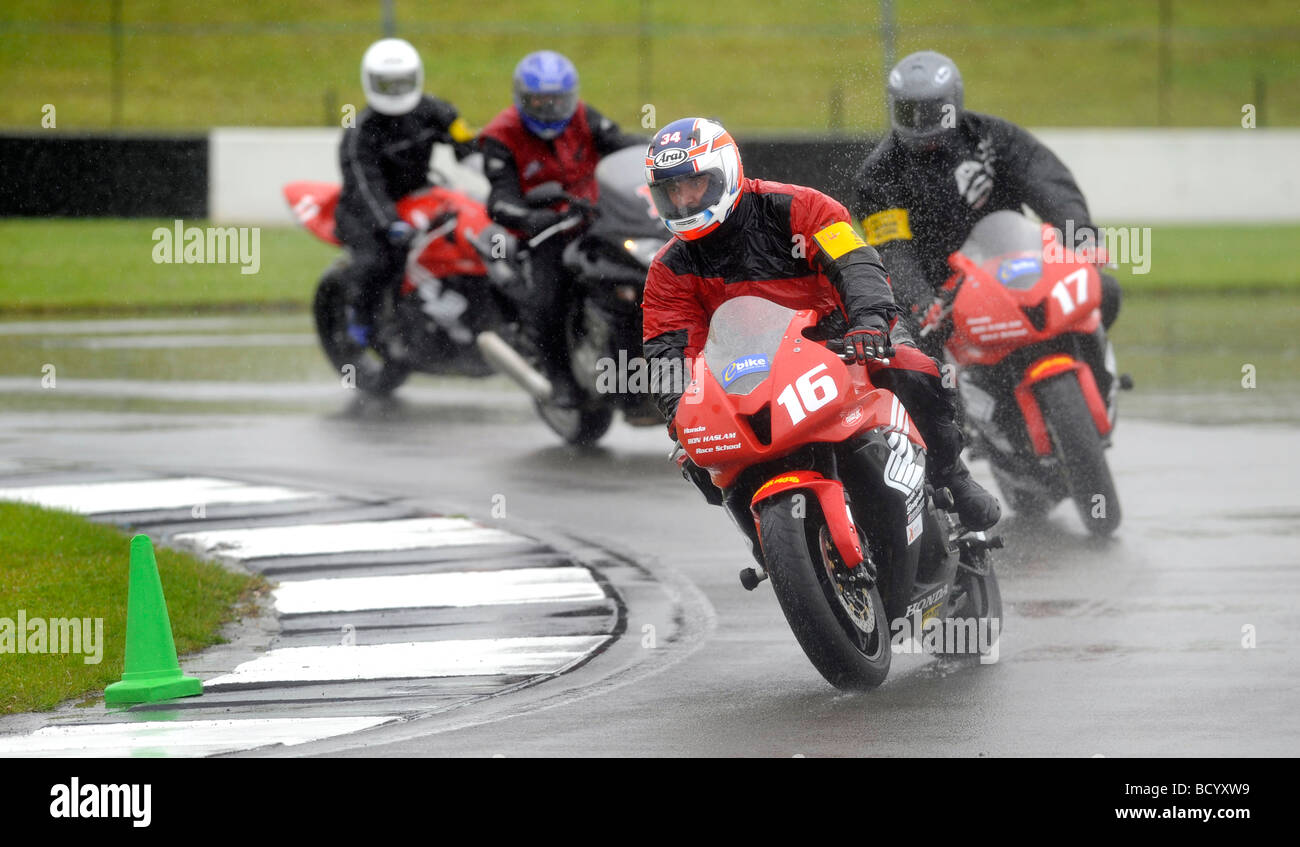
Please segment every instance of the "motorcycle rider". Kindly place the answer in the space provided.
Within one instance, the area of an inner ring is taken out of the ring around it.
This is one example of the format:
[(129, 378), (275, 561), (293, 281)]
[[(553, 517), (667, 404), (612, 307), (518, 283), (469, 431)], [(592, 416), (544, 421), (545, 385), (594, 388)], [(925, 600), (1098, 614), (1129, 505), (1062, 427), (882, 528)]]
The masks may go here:
[[(571, 61), (554, 51), (537, 51), (522, 58), (513, 73), (513, 105), (502, 111), (483, 129), (479, 141), (486, 175), (491, 186), (487, 207), (492, 220), (529, 239), (577, 212), (560, 203), (557, 208), (530, 208), (524, 201), (524, 193), (546, 182), (558, 182), (568, 195), (593, 203), (599, 198), (595, 170), (602, 157), (625, 147), (646, 143), (643, 137), (624, 134), (618, 125), (579, 98), (578, 73)], [(580, 393), (569, 368), (564, 328), (569, 280), (561, 260), (564, 248), (577, 233), (576, 229), (550, 238), (532, 250), (529, 261), (529, 281), (523, 304), (524, 330), (540, 355), (543, 367), (554, 388), (553, 402), (560, 407), (574, 407), (580, 402)]]
[[(894, 342), (895, 354), (888, 364), (870, 361), (873, 382), (896, 393), (914, 418), (929, 448), (928, 472), (933, 485), (949, 487), (962, 523), (970, 530), (988, 529), (1001, 517), (998, 501), (973, 480), (961, 460), (962, 434), (956, 422), (954, 397), (942, 384), (936, 362), (918, 350), (897, 319), (898, 312), (879, 254), (853, 231), (844, 206), (812, 188), (745, 178), (737, 145), (722, 125), (708, 119), (684, 118), (659, 130), (646, 153), (646, 177), (657, 212), (675, 237), (658, 253), (648, 272), (644, 298), (644, 356), (651, 362), (652, 388), (674, 438), (673, 420), (685, 385), (668, 383), (668, 375), (684, 367), (678, 360), (698, 355), (705, 346), (711, 315), (725, 300), (744, 295), (755, 295), (794, 309), (813, 309), (822, 317), (816, 328), (819, 340), (842, 336), (861, 362), (877, 358)], [(755, 556), (761, 559), (746, 492), (726, 491), (723, 502), (752, 541)], [(718, 496), (707, 473), (687, 461), (686, 469), (709, 498)]]
[(336, 213), (336, 235), (349, 249), (352, 260), (346, 275), (351, 309), (348, 332), (359, 345), (370, 344), (385, 290), (396, 290), (402, 278), (409, 245), (416, 233), (413, 227), (399, 217), (394, 204), (402, 197), (429, 185), (428, 168), (434, 143), (452, 144), (459, 159), (472, 152), (473, 133), (451, 103), (423, 94), (424, 73), (421, 59), (415, 48), (403, 39), (389, 38), (375, 42), (366, 50), (361, 63), (361, 79), (367, 102), (354, 127), (345, 130), (339, 152), (343, 185)]
[[(890, 272), (896, 298), (909, 316), (925, 310), (950, 273), (947, 262), (982, 217), (998, 210), (1020, 211), (1023, 203), (1063, 233), (1074, 232), (1076, 248), (1091, 242), (1095, 249), (1101, 247), (1084, 198), (1068, 168), (1030, 133), (1004, 119), (964, 110), (962, 76), (950, 58), (931, 50), (905, 56), (890, 72), (887, 84), (891, 130), (869, 155), (857, 175), (853, 213), (861, 221), (868, 244), (878, 249)], [(1117, 279), (1102, 272), (1102, 324), (1108, 329), (1119, 313), (1121, 293)], [(939, 356), (938, 347), (926, 351)]]

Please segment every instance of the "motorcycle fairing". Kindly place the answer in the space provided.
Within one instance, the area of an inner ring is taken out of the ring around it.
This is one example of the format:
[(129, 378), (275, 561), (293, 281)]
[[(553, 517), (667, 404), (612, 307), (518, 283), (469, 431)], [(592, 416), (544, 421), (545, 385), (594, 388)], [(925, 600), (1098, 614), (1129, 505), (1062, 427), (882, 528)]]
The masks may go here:
[[(730, 393), (710, 368), (704, 355), (694, 358), (692, 376), (677, 410), (676, 429), (684, 448), (694, 463), (708, 470), (716, 486), (727, 489), (745, 468), (784, 456), (809, 443), (839, 443), (863, 431), (884, 427), (897, 428), (922, 449), (926, 444), (895, 394), (871, 385), (864, 368), (850, 368), (821, 343), (805, 339), (801, 333), (818, 321), (814, 310), (794, 311), (783, 337), (769, 361), (770, 370), (748, 373), (743, 379), (762, 379), (744, 394)], [(820, 383), (813, 395), (822, 403), (812, 409), (792, 392), (801, 379), (808, 386)], [(824, 379), (834, 384), (835, 395), (826, 395)], [(733, 392), (739, 380), (731, 382)]]

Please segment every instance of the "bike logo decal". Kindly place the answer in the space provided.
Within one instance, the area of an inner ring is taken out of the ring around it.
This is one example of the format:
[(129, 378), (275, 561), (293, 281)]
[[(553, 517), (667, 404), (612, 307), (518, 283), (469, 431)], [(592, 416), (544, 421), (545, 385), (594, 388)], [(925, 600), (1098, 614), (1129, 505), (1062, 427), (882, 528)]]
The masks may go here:
[(858, 407), (853, 410), (843, 415), (841, 419), (842, 426), (850, 427), (856, 424), (863, 418), (862, 407)]
[(909, 546), (919, 539), (922, 533), (922, 516), (918, 515), (907, 525), (907, 543)]
[(686, 150), (679, 148), (670, 148), (662, 150), (656, 154), (653, 160), (654, 167), (661, 168), (669, 168), (680, 164), (686, 160), (688, 155)]
[(1040, 273), (1042, 268), (1040, 259), (1032, 257), (1022, 257), (1008, 260), (1001, 263), (997, 272), (997, 278), (1000, 282), (1004, 283), (1021, 276)]
[(724, 388), (742, 376), (750, 373), (770, 371), (771, 367), (766, 356), (748, 356), (736, 359), (725, 367), (721, 376), (721, 381)]
[(979, 142), (975, 159), (963, 160), (953, 172), (960, 193), (967, 204), (974, 209), (983, 208), (993, 190), (995, 171), (993, 165), (995, 158), (990, 141), (986, 139)]
[(913, 452), (910, 442), (899, 432), (891, 432), (888, 438), (888, 444), (892, 452), (885, 466), (884, 480), (886, 485), (910, 497), (919, 491), (924, 479), (924, 470), (913, 459)]
[(905, 610), (904, 617), (909, 617), (920, 611), (931, 612), (946, 598), (948, 591), (948, 586), (944, 585), (939, 588), (923, 599), (909, 604)]

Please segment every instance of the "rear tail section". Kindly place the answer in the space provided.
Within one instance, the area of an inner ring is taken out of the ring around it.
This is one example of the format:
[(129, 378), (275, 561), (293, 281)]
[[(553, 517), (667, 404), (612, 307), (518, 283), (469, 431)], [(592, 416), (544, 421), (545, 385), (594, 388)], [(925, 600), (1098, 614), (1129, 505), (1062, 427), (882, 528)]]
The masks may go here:
[(296, 219), (299, 223), (323, 241), (336, 245), (341, 244), (335, 235), (335, 213), (342, 187), (335, 183), (308, 181), (296, 181), (283, 186), (282, 192)]

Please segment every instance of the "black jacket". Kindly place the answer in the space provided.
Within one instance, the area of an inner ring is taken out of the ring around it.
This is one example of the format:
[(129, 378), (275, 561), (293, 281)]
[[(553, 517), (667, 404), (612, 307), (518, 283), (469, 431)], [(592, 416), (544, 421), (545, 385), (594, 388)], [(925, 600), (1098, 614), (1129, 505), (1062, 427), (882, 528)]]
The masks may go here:
[(356, 126), (345, 130), (340, 149), (340, 162), (343, 178), (343, 186), (336, 214), (339, 227), (351, 231), (381, 232), (399, 219), (394, 202), (429, 184), (428, 173), (433, 144), (446, 143), (455, 145), (458, 158), (471, 152), (470, 136), (453, 105), (426, 94), (411, 112), (398, 116), (388, 116), (367, 108), (360, 113)]
[(868, 243), (877, 248), (891, 275), (895, 297), (904, 307), (929, 304), (935, 287), (949, 276), (947, 257), (959, 248), (978, 220), (999, 209), (1019, 211), (1024, 203), (1042, 219), (1064, 230), (1071, 220), (1076, 233), (1092, 226), (1085, 200), (1068, 168), (1030, 133), (1003, 119), (966, 111), (951, 136), (936, 151), (912, 151), (900, 144), (892, 132), (873, 150), (858, 173), (852, 212), (862, 223)]

